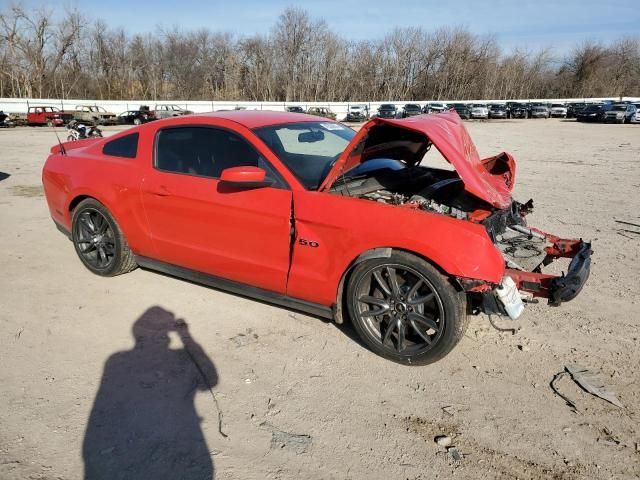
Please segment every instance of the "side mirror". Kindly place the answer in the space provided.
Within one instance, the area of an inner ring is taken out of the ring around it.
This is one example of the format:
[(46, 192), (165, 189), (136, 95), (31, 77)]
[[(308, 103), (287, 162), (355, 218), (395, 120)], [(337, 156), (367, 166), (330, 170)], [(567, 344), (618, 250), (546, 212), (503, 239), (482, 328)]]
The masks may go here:
[(259, 188), (269, 186), (272, 184), (272, 180), (266, 179), (266, 171), (260, 168), (251, 166), (240, 166), (228, 168), (223, 170), (220, 177), (220, 182), (224, 185), (242, 189)]

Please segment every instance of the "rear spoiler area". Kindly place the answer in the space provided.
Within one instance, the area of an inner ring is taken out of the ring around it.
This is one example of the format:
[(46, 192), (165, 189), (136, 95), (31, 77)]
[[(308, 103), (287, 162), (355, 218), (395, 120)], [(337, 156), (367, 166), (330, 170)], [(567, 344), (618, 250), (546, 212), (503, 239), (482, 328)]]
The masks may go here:
[(65, 153), (71, 150), (82, 148), (84, 148), (93, 144), (98, 140), (101, 140), (101, 138), (88, 138), (76, 141), (64, 142), (57, 144), (51, 147), (50, 152), (52, 154), (58, 154)]

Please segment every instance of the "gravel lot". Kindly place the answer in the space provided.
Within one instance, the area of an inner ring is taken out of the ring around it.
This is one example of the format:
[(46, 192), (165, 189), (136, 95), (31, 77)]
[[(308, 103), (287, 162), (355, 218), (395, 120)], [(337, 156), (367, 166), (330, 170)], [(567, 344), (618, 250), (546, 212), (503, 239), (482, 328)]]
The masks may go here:
[[(352, 331), (311, 317), (140, 269), (113, 279), (94, 277), (77, 259), (71, 243), (56, 230), (49, 216), (40, 181), (40, 169), (55, 138), (50, 128), (0, 129), (0, 248), (0, 341), (0, 479), (82, 479), (85, 463), (111, 479), (162, 478), (149, 473), (155, 467), (181, 469), (184, 479), (210, 478), (212, 462), (218, 479), (399, 479), (466, 478), (572, 479), (576, 478), (627, 479), (640, 477), (640, 391), (639, 387), (640, 227), (617, 222), (640, 225), (640, 125), (591, 125), (559, 120), (469, 122), (468, 127), (483, 156), (509, 150), (519, 163), (515, 196), (523, 202), (532, 197), (537, 205), (529, 223), (562, 236), (592, 239), (595, 252), (591, 279), (578, 299), (559, 308), (532, 304), (516, 324), (502, 320), (500, 325), (520, 327), (516, 335), (492, 329), (484, 315), (473, 319), (465, 338), (447, 358), (429, 367), (404, 367), (376, 357), (355, 341)], [(575, 412), (548, 386), (554, 375), (573, 363), (595, 370), (626, 407), (620, 409), (583, 391), (567, 377), (560, 380), (557, 388), (577, 405)], [(183, 340), (201, 345), (200, 365), (208, 371), (212, 392), (198, 382), (198, 373), (182, 348)], [(185, 438), (169, 439), (155, 434), (173, 422), (184, 423)], [(433, 437), (447, 434), (464, 458), (457, 463)], [(151, 433), (148, 438), (129, 437), (128, 423), (138, 422)], [(156, 408), (153, 395), (176, 399), (175, 411)], [(200, 461), (184, 463), (183, 448), (201, 451)], [(113, 414), (125, 401), (132, 404), (127, 419)], [(184, 329), (170, 330), (178, 318), (189, 324), (190, 338)], [(154, 327), (149, 320), (166, 321), (167, 328)]]

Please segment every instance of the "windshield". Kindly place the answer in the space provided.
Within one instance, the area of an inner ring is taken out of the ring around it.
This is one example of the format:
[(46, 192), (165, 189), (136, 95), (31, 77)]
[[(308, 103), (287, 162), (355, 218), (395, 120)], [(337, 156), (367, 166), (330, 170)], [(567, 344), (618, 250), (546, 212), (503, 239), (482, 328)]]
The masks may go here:
[(488, 107), (484, 104), (473, 104), (473, 108), (486, 108)]
[(380, 106), (380, 110), (395, 110), (396, 107), (393, 105), (388, 104), (384, 104)]
[(316, 190), (330, 171), (333, 165), (355, 135), (355, 131), (336, 122), (302, 122), (263, 127), (253, 131), (285, 165), (308, 190)]
[(405, 105), (405, 110), (420, 110), (420, 109), (419, 105), (411, 104)]
[(613, 111), (626, 111), (626, 105), (614, 105), (612, 108)]
[(590, 105), (585, 108), (585, 112), (593, 112), (600, 111), (602, 108), (602, 106), (598, 105)]
[(564, 108), (564, 105), (560, 104), (552, 104), (552, 108)]

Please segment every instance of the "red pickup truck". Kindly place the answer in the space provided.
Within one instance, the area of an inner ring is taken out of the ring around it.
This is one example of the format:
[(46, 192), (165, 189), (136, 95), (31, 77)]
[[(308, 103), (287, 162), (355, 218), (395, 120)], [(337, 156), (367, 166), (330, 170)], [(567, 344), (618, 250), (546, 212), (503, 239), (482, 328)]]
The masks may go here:
[(27, 115), (27, 125), (34, 125), (60, 126), (66, 124), (74, 118), (72, 114), (60, 110), (56, 107), (48, 106), (36, 106), (32, 107), (29, 107)]

